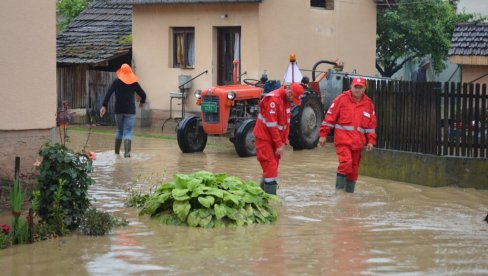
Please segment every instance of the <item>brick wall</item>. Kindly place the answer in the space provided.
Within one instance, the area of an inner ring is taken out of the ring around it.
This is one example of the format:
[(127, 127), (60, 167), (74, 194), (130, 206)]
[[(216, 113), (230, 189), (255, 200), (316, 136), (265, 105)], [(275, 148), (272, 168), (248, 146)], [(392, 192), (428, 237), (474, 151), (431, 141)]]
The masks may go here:
[(4, 186), (6, 181), (12, 179), (14, 175), (15, 165), (15, 157), (20, 156), (20, 173), (27, 173), (32, 171), (33, 166), (32, 166), (38, 156), (38, 152), (43, 144), (50, 141), (51, 137), (51, 129), (43, 129), (39, 130), (0, 131), (0, 186)]

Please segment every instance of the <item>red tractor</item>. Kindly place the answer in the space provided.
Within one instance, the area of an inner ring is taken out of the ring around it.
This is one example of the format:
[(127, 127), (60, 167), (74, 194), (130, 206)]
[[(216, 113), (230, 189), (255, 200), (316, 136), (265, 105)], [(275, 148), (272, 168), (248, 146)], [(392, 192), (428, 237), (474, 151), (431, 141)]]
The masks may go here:
[[(262, 76), (261, 80), (249, 79), (243, 79), (244, 84), (238, 84), (213, 87), (195, 91), (196, 102), (201, 108), (201, 115), (185, 117), (177, 126), (177, 136), (178, 144), (182, 152), (186, 153), (199, 152), (205, 149), (208, 135), (222, 135), (229, 136), (239, 157), (255, 156), (256, 155), (253, 131), (254, 126), (259, 113), (258, 103), (264, 94), (280, 87), (280, 81), (271, 81)], [(300, 108), (292, 104), (291, 113), (292, 117), (289, 138), (290, 144), (295, 150), (316, 148), (318, 140), (318, 130), (323, 119), (325, 102), (324, 97), (321, 93), (319, 82), (301, 83), (306, 87)], [(339, 66), (334, 62), (328, 62), (324, 62)], [(315, 65), (313, 77), (315, 79)]]

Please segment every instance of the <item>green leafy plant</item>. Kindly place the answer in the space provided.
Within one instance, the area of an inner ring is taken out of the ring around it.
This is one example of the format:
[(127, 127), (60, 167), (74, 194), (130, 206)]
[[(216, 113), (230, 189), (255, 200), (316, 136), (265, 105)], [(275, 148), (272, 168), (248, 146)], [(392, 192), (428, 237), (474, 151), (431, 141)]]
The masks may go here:
[(13, 215), (19, 217), (20, 215), (22, 206), (24, 198), (24, 194), (21, 189), (20, 185), (20, 181), (16, 180), (13, 180), (12, 188), (11, 191), (10, 195), (11, 201), (11, 208)]
[(54, 225), (50, 225), (44, 222), (40, 222), (40, 223), (36, 225), (35, 237), (34, 237), (36, 241), (42, 240), (46, 240), (58, 237), (57, 230)]
[(12, 220), (11, 218), (12, 229), (11, 236), (13, 244), (19, 244), (26, 243), (27, 240), (25, 239), (26, 235), (28, 238), (28, 227), (26, 227), (26, 222), (22, 221), (20, 216), (24, 198), (25, 195), (21, 189), (20, 182), (16, 178), (13, 182), (11, 192), (10, 194), (11, 202)]
[(90, 208), (85, 214), (80, 227), (81, 232), (86, 235), (103, 235), (107, 234), (111, 231), (114, 226), (123, 226), (129, 223), (125, 220), (120, 220), (116, 218), (107, 212), (99, 211), (95, 208)]
[(134, 207), (138, 208), (143, 207), (145, 203), (148, 199), (149, 198), (149, 194), (146, 194), (140, 191), (130, 190), (128, 192), (128, 196), (126, 201), (125, 204), (128, 207)]
[(140, 214), (146, 214), (159, 221), (166, 224), (183, 225), (206, 228), (249, 225), (257, 223), (268, 223), (277, 219), (278, 215), (274, 208), (268, 203), (273, 200), (279, 201), (278, 197), (264, 193), (257, 183), (253, 181), (244, 181), (237, 177), (228, 176), (224, 174), (215, 174), (205, 171), (201, 171), (190, 174), (176, 174), (173, 181), (164, 183), (157, 188), (153, 194), (148, 197)]
[(32, 195), (31, 203), (31, 207), (35, 215), (39, 210), (39, 205), (40, 195), (40, 191), (36, 190), (37, 191), (33, 191), (31, 197)]
[(57, 5), (56, 3), (58, 15), (61, 15), (62, 19), (58, 28), (63, 29), (75, 18), (89, 5), (92, 0), (57, 0)]
[(11, 242), (10, 236), (8, 235), (7, 235), (0, 233), (0, 249), (4, 249), (10, 246)]
[[(57, 143), (53, 144), (46, 144), (40, 149), (39, 154), (43, 159), (39, 167), (39, 174), (37, 178), (39, 186), (39, 201), (38, 214), (42, 222), (54, 225), (59, 225), (59, 222), (53, 209), (57, 207), (62, 214), (64, 226), (69, 230), (75, 230), (79, 225), (85, 212), (90, 206), (87, 192), (90, 185), (94, 184), (94, 180), (88, 174), (93, 171), (92, 162), (94, 158), (94, 153), (75, 153), (70, 149), (63, 145)], [(63, 181), (62, 187), (60, 192), (59, 180)], [(58, 203), (54, 204), (57, 199)], [(62, 194), (56, 194), (57, 192)]]
[(0, 249), (4, 249), (10, 246), (11, 245), (10, 230), (10, 226), (7, 224), (3, 224), (2, 227), (0, 234)]
[(64, 235), (68, 232), (65, 228), (64, 218), (64, 214), (61, 209), (61, 203), (63, 196), (63, 187), (65, 183), (65, 181), (59, 178), (58, 183), (58, 187), (55, 193), (54, 194), (54, 200), (53, 202), (51, 212), (52, 210), (52, 219), (51, 223), (54, 227), (55, 231), (58, 235)]
[(139, 190), (132, 186), (129, 187), (126, 191), (128, 195), (125, 202), (125, 206), (130, 207), (134, 207), (139, 208), (143, 207), (149, 196), (161, 183), (161, 179), (164, 181), (166, 178), (166, 171), (162, 171), (162, 175), (158, 174), (152, 174), (149, 176), (145, 176), (139, 175), (135, 178), (134, 182), (139, 183), (146, 188), (149, 187), (149, 193), (145, 193)]
[(30, 242), (30, 235), (29, 226), (27, 222), (27, 221), (22, 219), (18, 221), (17, 229), (13, 233), (12, 239), (14, 244), (26, 244)]

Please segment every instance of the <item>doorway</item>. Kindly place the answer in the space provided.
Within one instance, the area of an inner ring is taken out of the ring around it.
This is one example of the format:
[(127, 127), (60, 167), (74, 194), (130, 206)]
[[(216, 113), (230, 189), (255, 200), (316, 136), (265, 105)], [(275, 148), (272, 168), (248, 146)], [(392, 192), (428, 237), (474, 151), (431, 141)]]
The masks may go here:
[(218, 27), (217, 30), (217, 85), (226, 85), (233, 84), (233, 76), (234, 66), (233, 61), (238, 59), (239, 63), (237, 69), (237, 82), (240, 83), (241, 62), (240, 51), (240, 40), (241, 27)]

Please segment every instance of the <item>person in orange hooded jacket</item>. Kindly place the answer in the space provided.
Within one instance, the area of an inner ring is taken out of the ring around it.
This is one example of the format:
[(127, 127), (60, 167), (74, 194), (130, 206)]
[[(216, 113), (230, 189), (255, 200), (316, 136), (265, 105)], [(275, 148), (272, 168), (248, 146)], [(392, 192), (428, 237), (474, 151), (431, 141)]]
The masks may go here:
[(263, 174), (261, 184), (261, 188), (267, 193), (272, 194), (276, 194), (279, 161), (285, 150), (285, 145), (288, 144), (288, 138), (291, 114), (290, 110), (292, 101), (295, 105), (300, 106), (301, 102), (300, 96), (304, 93), (304, 89), (302, 85), (297, 83), (293, 83), (289, 86), (283, 86), (266, 94), (260, 102), (259, 105), (260, 112), (254, 130), (256, 153), (257, 158), (262, 168)]
[(358, 176), (359, 168), (361, 157), (361, 152), (366, 144), (366, 151), (371, 151), (376, 143), (376, 119), (373, 102), (368, 96), (364, 94), (366, 89), (366, 80), (363, 78), (354, 78), (351, 85), (351, 89), (342, 93), (334, 99), (328, 110), (319, 130), (319, 146), (325, 146), (327, 137), (331, 130), (334, 129), (334, 142), (339, 163), (336, 180), (336, 189), (345, 189), (349, 193), (353, 193)]

